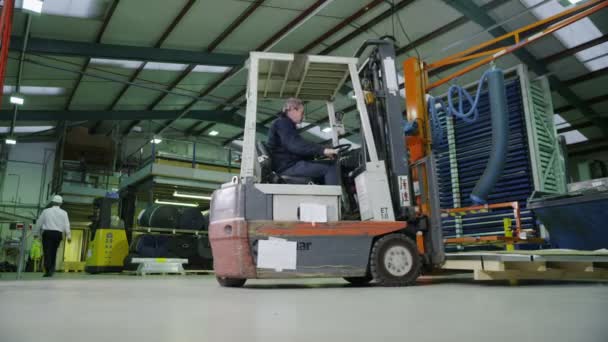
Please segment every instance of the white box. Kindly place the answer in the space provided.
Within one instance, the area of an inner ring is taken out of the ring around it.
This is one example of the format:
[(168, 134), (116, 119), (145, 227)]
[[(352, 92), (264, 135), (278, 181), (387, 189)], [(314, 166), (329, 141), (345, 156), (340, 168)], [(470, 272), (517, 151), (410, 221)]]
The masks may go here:
[(366, 170), (355, 178), (355, 182), (361, 217), (361, 220), (386, 221), (393, 221), (395, 220), (384, 162), (381, 161), (377, 162), (371, 162), (366, 164)]

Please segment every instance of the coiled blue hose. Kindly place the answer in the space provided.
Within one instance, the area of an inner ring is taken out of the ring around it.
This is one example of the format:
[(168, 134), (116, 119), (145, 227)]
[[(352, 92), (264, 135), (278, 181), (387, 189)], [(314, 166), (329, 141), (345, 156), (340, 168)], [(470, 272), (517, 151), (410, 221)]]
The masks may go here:
[[(427, 109), (430, 114), (430, 122), (432, 134), (433, 144), (441, 146), (444, 142), (444, 130), (439, 118), (439, 113), (444, 112), (446, 116), (454, 116), (468, 123), (472, 123), (476, 121), (479, 115), (477, 108), (478, 103), (483, 84), (487, 79), (489, 73), (496, 69), (492, 68), (483, 73), (478, 84), (477, 90), (474, 99), (462, 86), (456, 85), (451, 85), (448, 90), (447, 95), (447, 107), (441, 99), (430, 96), (427, 102)], [(470, 109), (466, 112), (464, 112), (465, 99), (470, 105)], [(454, 100), (454, 94), (459, 98), (456, 104)]]

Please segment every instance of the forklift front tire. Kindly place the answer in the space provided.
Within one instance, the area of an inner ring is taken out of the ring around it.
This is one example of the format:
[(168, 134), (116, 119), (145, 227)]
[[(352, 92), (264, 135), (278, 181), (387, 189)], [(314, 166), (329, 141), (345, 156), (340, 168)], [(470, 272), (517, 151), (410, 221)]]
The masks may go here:
[(408, 237), (404, 234), (397, 233), (388, 235), (381, 238), (374, 243), (370, 259), (370, 267), (372, 276), (377, 283), (382, 286), (406, 286), (414, 284), (420, 273), (421, 269), (421, 260), (415, 243)]
[(245, 283), (247, 279), (221, 277), (217, 276), (216, 278), (219, 284), (224, 287), (242, 287)]

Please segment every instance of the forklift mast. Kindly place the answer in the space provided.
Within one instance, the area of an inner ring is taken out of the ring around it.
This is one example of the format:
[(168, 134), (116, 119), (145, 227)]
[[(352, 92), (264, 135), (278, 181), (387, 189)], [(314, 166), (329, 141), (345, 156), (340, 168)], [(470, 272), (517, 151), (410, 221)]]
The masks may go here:
[(360, 56), (365, 49), (370, 46), (374, 47), (364, 66), (360, 71), (367, 109), (375, 142), (380, 160), (384, 160), (386, 168), (391, 198), (396, 220), (411, 220), (415, 217), (412, 189), (412, 180), (410, 173), (408, 151), (406, 147), (403, 127), (402, 100), (399, 94), (399, 86), (397, 73), (395, 65), (395, 55), (394, 40), (390, 37), (383, 39), (375, 39), (366, 41), (357, 52), (356, 57)]

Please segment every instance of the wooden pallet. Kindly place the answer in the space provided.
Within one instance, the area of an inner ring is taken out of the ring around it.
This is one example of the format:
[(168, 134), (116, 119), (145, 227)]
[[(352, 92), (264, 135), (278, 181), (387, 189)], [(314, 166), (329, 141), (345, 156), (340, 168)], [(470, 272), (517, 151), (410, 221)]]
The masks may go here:
[(214, 274), (214, 271), (212, 270), (190, 270), (186, 269), (185, 271), (186, 275), (207, 275)]
[(468, 270), (473, 271), (475, 280), (547, 280), (570, 281), (592, 280), (599, 281), (608, 281), (608, 251), (596, 252), (557, 250), (545, 250), (541, 251), (489, 252), (451, 253), (446, 254), (447, 259), (442, 268), (454, 270)]
[(146, 272), (142, 274), (136, 271), (124, 270), (120, 273), (128, 275), (143, 276), (153, 275), (157, 276), (180, 275), (186, 275), (186, 273), (176, 272)]
[(63, 263), (63, 271), (64, 273), (75, 272), (84, 272), (85, 268), (85, 262), (69, 262), (67, 261)]

